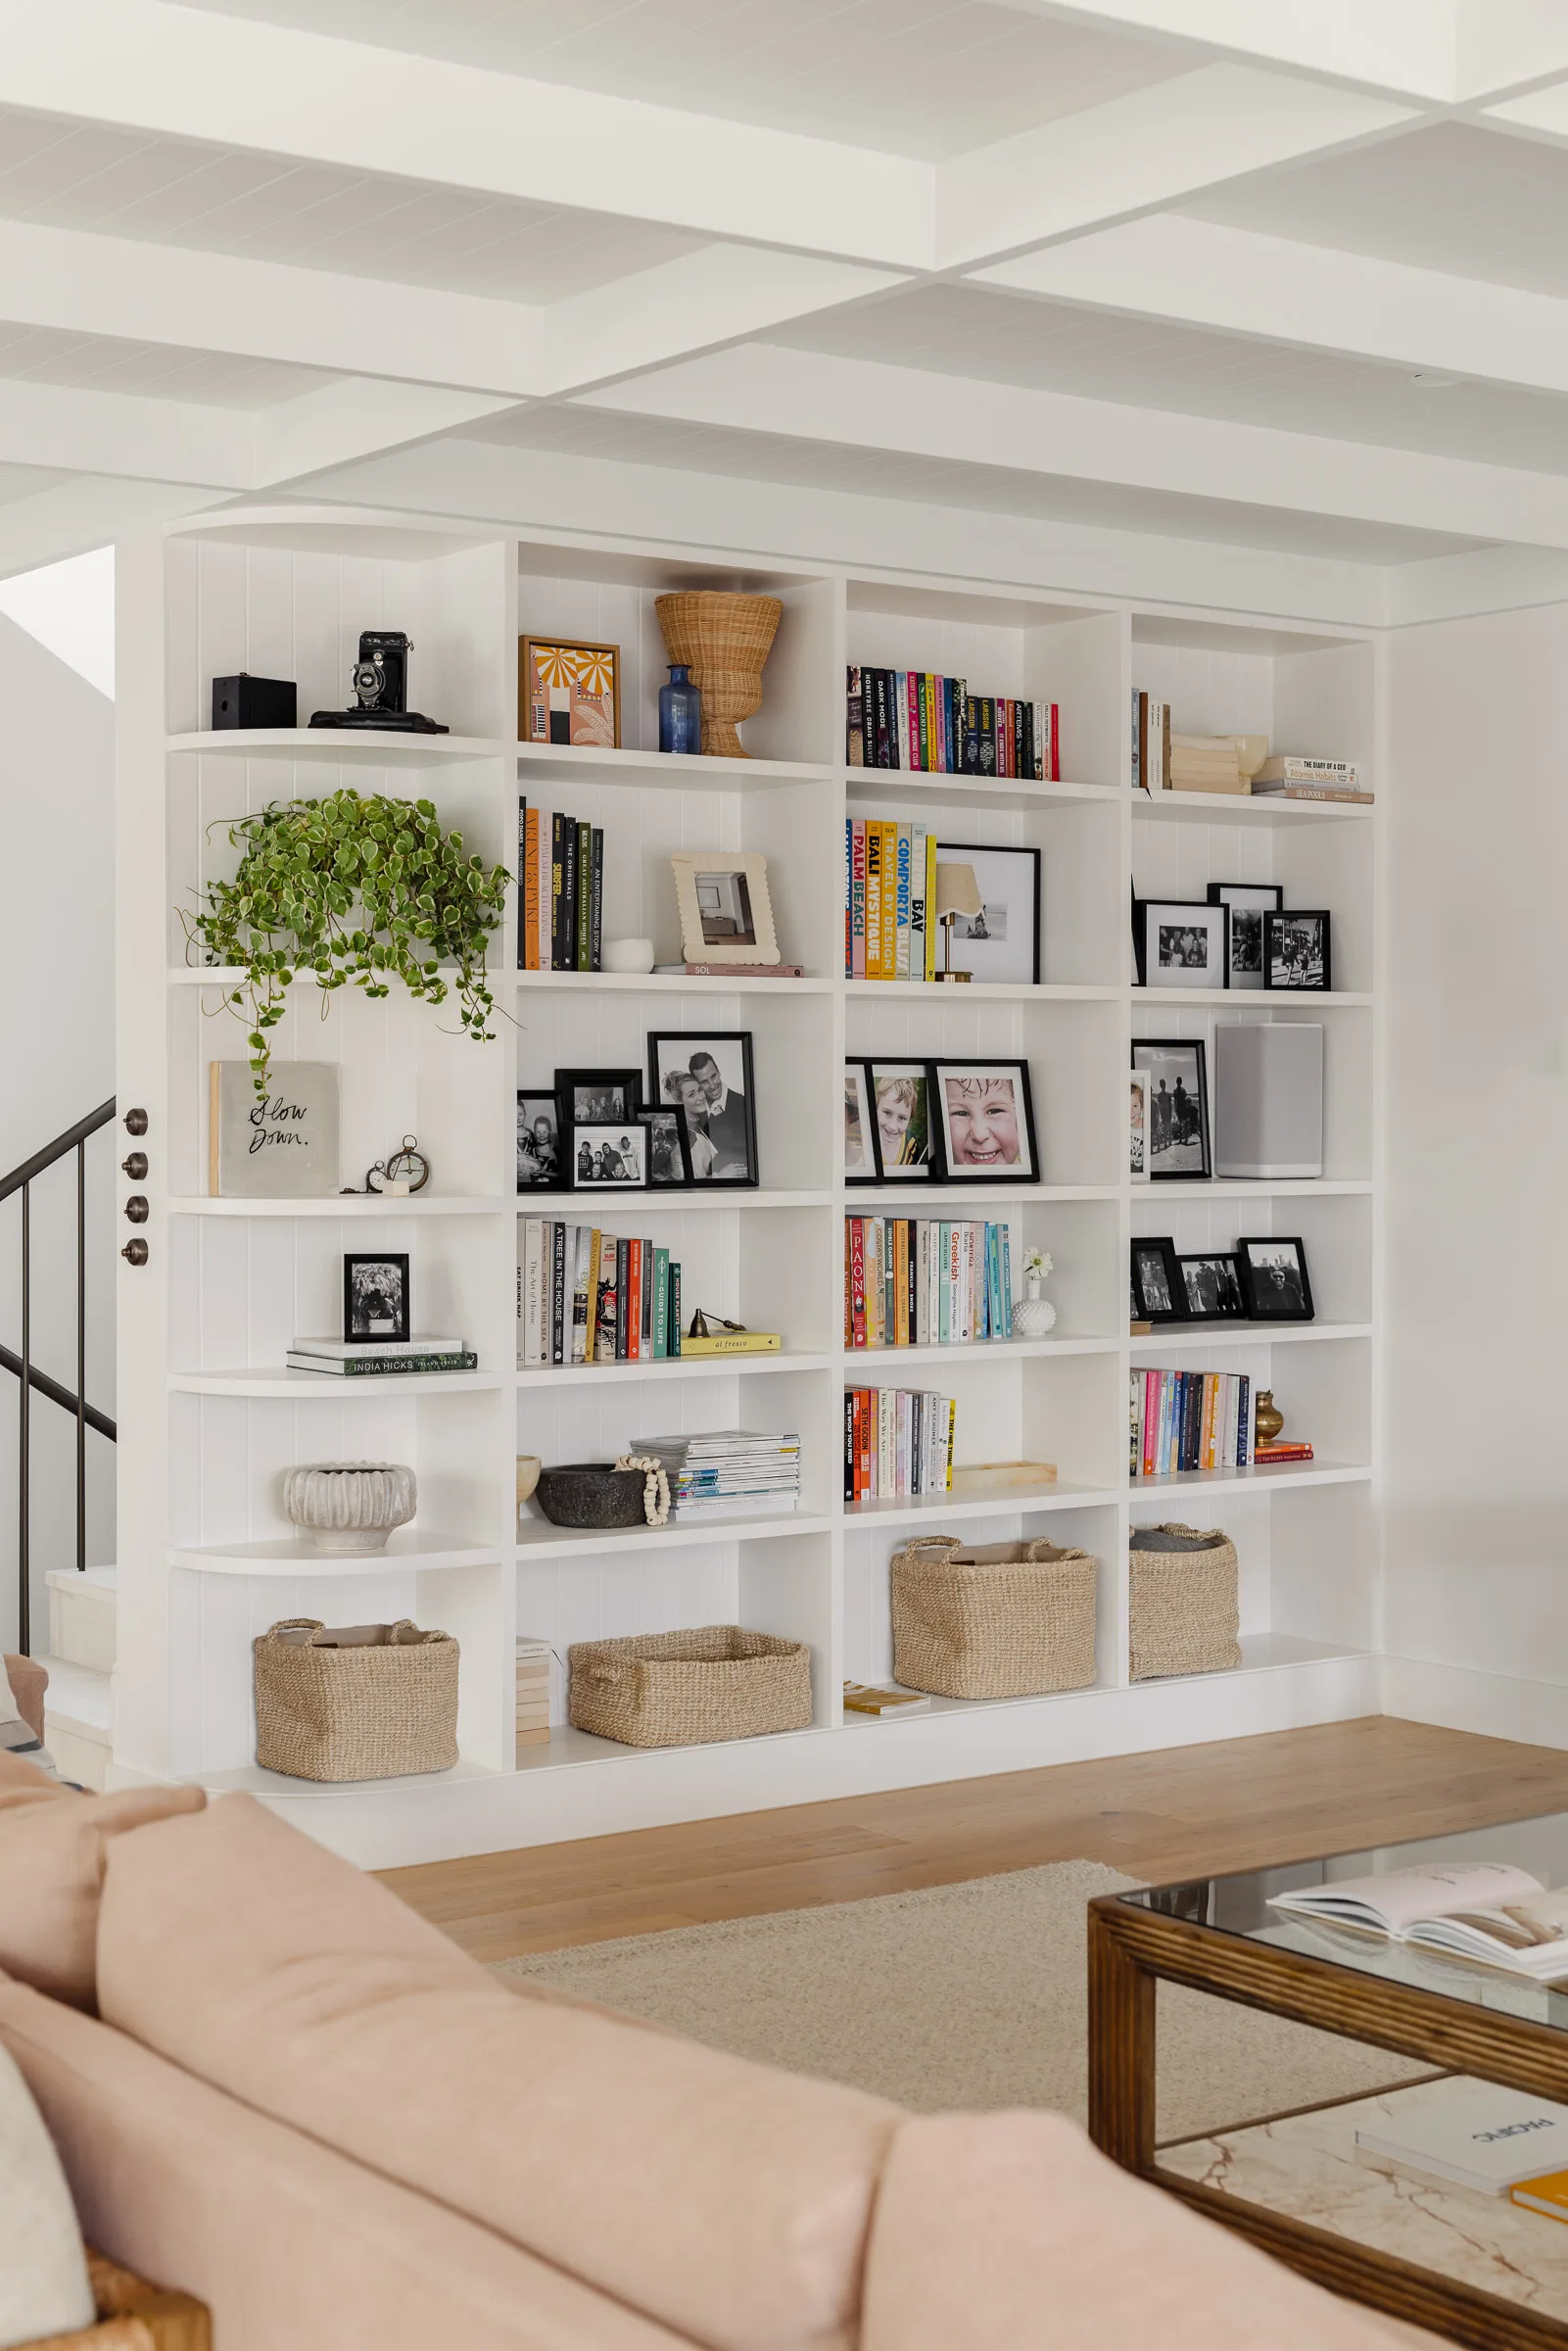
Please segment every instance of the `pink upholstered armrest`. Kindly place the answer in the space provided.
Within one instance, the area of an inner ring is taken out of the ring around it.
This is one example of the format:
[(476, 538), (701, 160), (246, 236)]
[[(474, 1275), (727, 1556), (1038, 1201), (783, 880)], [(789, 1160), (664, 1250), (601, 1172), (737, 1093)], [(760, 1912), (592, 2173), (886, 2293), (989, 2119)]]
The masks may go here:
[(44, 1737), (44, 1695), (49, 1681), (46, 1669), (29, 1657), (7, 1654), (4, 1658), (5, 1669), (20, 1712), (40, 1742)]

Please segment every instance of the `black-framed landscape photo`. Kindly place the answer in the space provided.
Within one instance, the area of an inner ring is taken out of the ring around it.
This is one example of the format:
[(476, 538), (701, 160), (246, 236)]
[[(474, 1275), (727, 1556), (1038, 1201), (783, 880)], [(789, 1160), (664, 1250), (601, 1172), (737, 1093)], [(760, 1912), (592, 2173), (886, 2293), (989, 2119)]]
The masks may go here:
[(846, 1057), (844, 1065), (843, 1160), (845, 1184), (870, 1184), (878, 1179), (874, 1121), (871, 1096), (869, 1062), (864, 1058)]
[(1330, 917), (1328, 910), (1294, 910), (1263, 913), (1263, 984), (1266, 991), (1324, 992), (1332, 990)]
[(1274, 884), (1210, 882), (1207, 894), (1211, 902), (1227, 906), (1230, 918), (1228, 984), (1234, 990), (1260, 990), (1263, 986), (1263, 915), (1283, 908), (1283, 886)]
[(375, 1252), (344, 1254), (344, 1338), (345, 1342), (405, 1344), (410, 1337), (410, 1259), (407, 1253)]
[(1315, 1316), (1304, 1243), (1300, 1236), (1239, 1237), (1235, 1250), (1247, 1315), (1259, 1321), (1310, 1321)]
[(951, 970), (968, 974), (973, 982), (1038, 985), (1041, 967), (1041, 853), (1039, 848), (937, 841), (936, 863), (972, 868), (981, 903), (977, 915), (955, 915), (951, 924)]
[(929, 1180), (938, 1171), (939, 1163), (932, 1131), (931, 1070), (927, 1061), (871, 1057), (867, 1062), (873, 1122), (873, 1141), (878, 1175), (885, 1181)]
[(1018, 1058), (976, 1057), (936, 1059), (929, 1063), (934, 1088), (933, 1136), (938, 1153), (938, 1174), (951, 1181), (966, 1183), (989, 1181), (1039, 1182), (1040, 1173), (1027, 1062)]
[(549, 1088), (524, 1087), (517, 1088), (516, 1185), (518, 1191), (564, 1189), (566, 1179), (562, 1157), (560, 1106), (552, 1083)]
[(1135, 1318), (1155, 1323), (1168, 1322), (1182, 1318), (1183, 1292), (1173, 1240), (1169, 1237), (1135, 1237), (1131, 1243), (1131, 1294)]
[(649, 1105), (679, 1105), (686, 1111), (692, 1182), (756, 1187), (759, 1182), (751, 1032), (703, 1031), (647, 1032)]
[(1134, 937), (1139, 984), (1152, 990), (1169, 988), (1221, 990), (1227, 985), (1229, 953), (1229, 908), (1208, 901), (1150, 899), (1135, 902)]
[(1131, 1066), (1149, 1076), (1149, 1169), (1152, 1181), (1211, 1178), (1212, 1168), (1208, 1100), (1206, 1044), (1202, 1038), (1134, 1039)]
[(1199, 1321), (1245, 1318), (1247, 1312), (1235, 1252), (1211, 1251), (1177, 1254), (1184, 1319)]

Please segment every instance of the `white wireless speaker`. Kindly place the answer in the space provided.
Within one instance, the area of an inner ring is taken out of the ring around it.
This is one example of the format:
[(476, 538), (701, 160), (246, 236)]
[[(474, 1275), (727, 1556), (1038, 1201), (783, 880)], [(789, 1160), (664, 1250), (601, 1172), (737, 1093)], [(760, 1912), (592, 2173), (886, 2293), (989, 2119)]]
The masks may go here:
[(1318, 1024), (1217, 1024), (1214, 1034), (1214, 1136), (1216, 1176), (1250, 1178), (1314, 1178), (1322, 1175), (1324, 1029)]

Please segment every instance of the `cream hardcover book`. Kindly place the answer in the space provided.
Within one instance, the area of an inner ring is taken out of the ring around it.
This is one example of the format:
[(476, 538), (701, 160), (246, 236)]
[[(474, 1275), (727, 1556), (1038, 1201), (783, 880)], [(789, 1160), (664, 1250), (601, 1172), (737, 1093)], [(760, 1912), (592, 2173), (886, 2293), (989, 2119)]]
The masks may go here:
[(1440, 2179), (1485, 2194), (1502, 2196), (1521, 2183), (1536, 2182), (1568, 2162), (1568, 2106), (1460, 2076), (1448, 2086), (1453, 2096), (1380, 2118), (1355, 2129), (1357, 2158), (1374, 2160), (1402, 2172)]
[(1545, 1983), (1568, 1977), (1568, 1889), (1548, 1891), (1532, 1874), (1502, 1862), (1426, 1864), (1378, 1877), (1333, 1882), (1270, 1897), (1270, 1908), (1328, 1925), (1388, 1938), (1436, 1954), (1482, 1964)]

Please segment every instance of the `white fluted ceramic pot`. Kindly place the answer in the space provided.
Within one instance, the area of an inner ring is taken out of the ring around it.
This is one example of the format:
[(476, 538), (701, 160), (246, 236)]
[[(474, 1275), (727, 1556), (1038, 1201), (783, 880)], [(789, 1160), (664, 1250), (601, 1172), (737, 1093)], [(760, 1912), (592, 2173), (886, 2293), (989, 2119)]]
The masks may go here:
[(1025, 1276), (1025, 1295), (1013, 1303), (1013, 1330), (1016, 1338), (1036, 1339), (1045, 1337), (1056, 1324), (1057, 1309), (1042, 1293), (1042, 1277), (1034, 1272)]
[(295, 1466), (285, 1474), (284, 1505), (290, 1520), (310, 1537), (316, 1549), (327, 1554), (361, 1555), (383, 1551), (392, 1531), (414, 1517), (417, 1496), (415, 1472), (405, 1465), (377, 1463), (326, 1463)]

